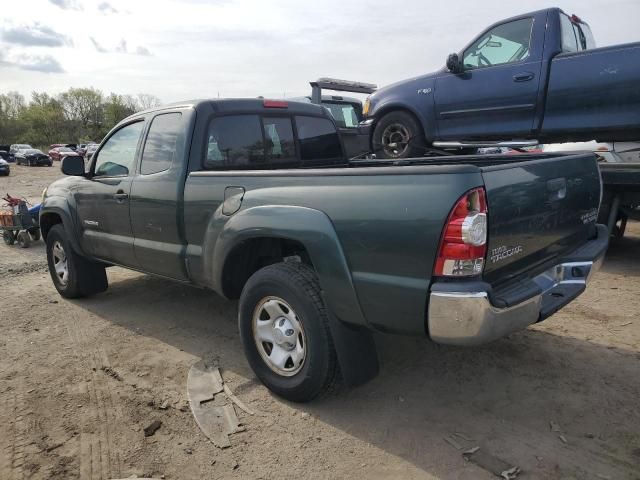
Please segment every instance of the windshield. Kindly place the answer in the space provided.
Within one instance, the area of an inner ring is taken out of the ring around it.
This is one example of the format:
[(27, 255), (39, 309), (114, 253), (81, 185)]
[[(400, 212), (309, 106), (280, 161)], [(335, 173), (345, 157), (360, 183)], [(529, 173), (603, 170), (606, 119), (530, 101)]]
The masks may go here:
[(66, 147), (62, 147), (57, 150), (60, 152), (72, 152), (74, 151), (70, 148)]
[(43, 153), (39, 150), (30, 148), (29, 149), (25, 149), (24, 152), (26, 154), (41, 154)]

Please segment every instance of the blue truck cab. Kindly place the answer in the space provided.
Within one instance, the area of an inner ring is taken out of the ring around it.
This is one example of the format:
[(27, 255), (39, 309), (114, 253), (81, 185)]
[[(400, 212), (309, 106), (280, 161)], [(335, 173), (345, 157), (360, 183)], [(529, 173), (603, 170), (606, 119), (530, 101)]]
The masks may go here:
[(460, 51), (449, 56), (445, 67), (435, 72), (399, 82), (378, 90), (365, 101), (363, 126), (370, 129), (371, 150), (381, 158), (404, 158), (423, 155), (428, 148), (458, 148), (483, 146), (502, 141), (521, 144), (543, 142), (548, 143), (597, 139), (603, 141), (619, 141), (637, 138), (640, 120), (640, 42), (597, 49), (589, 26), (575, 15), (569, 16), (557, 7), (521, 15), (497, 22), (486, 29)]

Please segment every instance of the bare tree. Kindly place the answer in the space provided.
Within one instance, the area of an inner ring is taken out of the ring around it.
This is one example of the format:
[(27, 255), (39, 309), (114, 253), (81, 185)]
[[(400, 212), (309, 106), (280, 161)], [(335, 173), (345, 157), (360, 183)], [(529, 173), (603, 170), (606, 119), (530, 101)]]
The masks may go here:
[(140, 110), (144, 110), (155, 107), (160, 106), (161, 102), (157, 96), (151, 94), (139, 93), (137, 96), (137, 100)]

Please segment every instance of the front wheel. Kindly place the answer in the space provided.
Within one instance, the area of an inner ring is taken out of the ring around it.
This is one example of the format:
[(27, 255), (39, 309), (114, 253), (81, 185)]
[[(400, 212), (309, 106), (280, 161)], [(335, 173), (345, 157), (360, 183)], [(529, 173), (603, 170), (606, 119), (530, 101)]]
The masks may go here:
[(377, 158), (388, 159), (401, 159), (422, 156), (425, 154), (425, 144), (424, 133), (418, 121), (412, 115), (407, 112), (401, 111), (393, 111), (384, 115), (377, 123), (373, 133), (372, 140), (373, 153), (375, 153)]
[(322, 300), (320, 286), (314, 271), (306, 265), (292, 262), (274, 264), (261, 269), (248, 280), (241, 294), (239, 309), (239, 328), (247, 360), (258, 378), (273, 392), (291, 401), (300, 402), (309, 401), (330, 390), (338, 375), (337, 359), (329, 327), (326, 308)]
[(88, 296), (106, 290), (108, 286), (105, 269), (103, 265), (93, 262), (77, 254), (72, 248), (67, 238), (62, 224), (56, 224), (51, 228), (46, 238), (48, 268), (55, 287), (64, 298), (76, 298)]

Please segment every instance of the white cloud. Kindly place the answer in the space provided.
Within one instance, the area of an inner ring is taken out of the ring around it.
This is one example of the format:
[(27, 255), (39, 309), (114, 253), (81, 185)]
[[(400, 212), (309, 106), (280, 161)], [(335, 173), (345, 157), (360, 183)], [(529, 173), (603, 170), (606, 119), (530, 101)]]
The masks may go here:
[[(509, 3), (498, 0), (485, 0), (480, 8), (473, 0), (453, 0), (446, 3), (417, 0), (375, 0), (351, 2), (328, 0), (321, 2), (237, 0), (137, 0), (94, 0), (90, 1), (51, 0), (35, 10), (24, 2), (5, 2), (2, 18), (11, 20), (14, 25), (32, 25), (37, 22), (71, 38), (75, 46), (56, 47), (56, 60), (67, 69), (66, 73), (48, 77), (45, 85), (38, 73), (0, 67), (4, 87), (27, 93), (33, 90), (51, 89), (54, 93), (72, 86), (94, 86), (106, 91), (149, 92), (167, 101), (213, 96), (258, 96), (300, 95), (309, 93), (309, 81), (321, 76), (327, 76), (372, 82), (382, 85), (432, 71), (442, 66), (448, 53), (459, 50), (487, 25), (503, 18), (548, 6), (547, 0), (525, 0)], [(636, 19), (640, 17), (640, 3), (636, 0), (611, 0), (607, 2), (563, 0), (561, 7), (570, 13), (576, 13), (590, 23), (599, 45), (637, 41)], [(19, 53), (42, 56), (48, 53), (43, 47), (23, 47)], [(82, 6), (84, 10), (62, 9), (58, 4)], [(96, 57), (100, 53), (96, 61), (78, 62), (78, 58)]]

